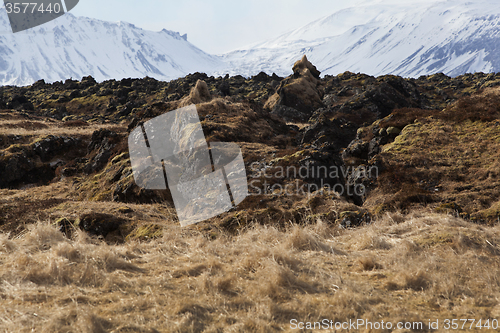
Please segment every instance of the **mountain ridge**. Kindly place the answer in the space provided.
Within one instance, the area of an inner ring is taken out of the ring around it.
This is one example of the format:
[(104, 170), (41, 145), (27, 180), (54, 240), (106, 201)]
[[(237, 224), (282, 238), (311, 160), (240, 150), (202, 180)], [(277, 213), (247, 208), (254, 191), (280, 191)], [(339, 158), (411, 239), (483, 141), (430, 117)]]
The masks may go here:
[[(468, 2), (456, 3), (445, 1), (430, 4), (423, 8), (421, 4), (403, 5), (375, 5), (354, 7), (342, 10), (250, 48), (234, 51), (223, 56), (224, 60), (229, 63), (232, 70), (231, 74), (254, 75), (261, 69), (274, 72), (283, 76), (290, 75), (289, 68), (293, 65), (293, 61), (305, 54), (314, 63), (323, 74), (336, 75), (345, 71), (366, 73), (375, 76), (390, 74), (412, 77), (442, 72), (450, 76), (455, 76), (471, 72), (489, 72), (500, 71), (500, 61), (496, 56), (500, 38), (499, 32), (500, 4), (489, 1), (480, 1), (491, 6), (481, 6)], [(338, 24), (339, 21), (351, 23), (350, 27)]]
[[(148, 31), (126, 22), (113, 23), (99, 20), (75, 16), (69, 13), (53, 21), (24, 33), (0, 35), (0, 83), (6, 85), (28, 85), (40, 79), (51, 82), (72, 78), (80, 78), (89, 75), (100, 81), (130, 77), (143, 77), (148, 76), (163, 80), (169, 80), (184, 76), (191, 72), (212, 70), (222, 65), (219, 58), (204, 52), (187, 41), (186, 35), (164, 29), (158, 32)], [(7, 31), (11, 28), (4, 8), (0, 12), (0, 29)]]
[[(500, 72), (500, 58), (497, 54), (500, 47), (500, 4), (487, 0), (473, 3), (444, 1), (423, 4), (397, 5), (380, 4), (359, 6), (343, 9), (272, 39), (221, 55), (210, 55), (188, 42), (186, 35), (164, 29), (158, 32), (148, 31), (126, 22), (113, 23), (69, 14), (25, 33), (0, 35), (0, 85), (29, 85), (40, 79), (50, 82), (92, 76), (98, 81), (113, 79), (150, 77), (167, 81), (197, 72), (203, 72), (213, 76), (238, 75), (250, 77), (262, 72), (287, 76), (291, 74), (290, 69), (295, 61), (305, 55), (316, 65), (323, 75), (336, 75), (347, 71), (375, 76), (390, 74), (415, 78), (440, 72), (453, 77), (472, 72)], [(5, 9), (0, 9), (0, 30), (10, 30)]]

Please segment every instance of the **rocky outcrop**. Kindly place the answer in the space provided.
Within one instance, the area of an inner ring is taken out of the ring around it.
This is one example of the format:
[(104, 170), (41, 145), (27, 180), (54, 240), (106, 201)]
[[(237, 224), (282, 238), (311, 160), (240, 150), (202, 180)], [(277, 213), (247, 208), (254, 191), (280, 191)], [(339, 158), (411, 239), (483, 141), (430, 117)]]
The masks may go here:
[(191, 90), (188, 96), (179, 101), (179, 107), (187, 106), (193, 104), (198, 104), (211, 101), (212, 97), (205, 81), (201, 80), (198, 80), (195, 85)]
[(321, 147), (328, 146), (332, 148), (332, 151), (339, 152), (353, 140), (356, 134), (357, 127), (350, 122), (343, 119), (329, 119), (327, 112), (316, 118), (312, 124), (304, 128), (298, 138), (301, 145), (311, 145), (315, 147)]
[(335, 78), (326, 78), (325, 97), (323, 101), (329, 111), (337, 117), (341, 117), (354, 123), (358, 126), (365, 126), (390, 114), (394, 109), (408, 107), (413, 107), (422, 108), (427, 107), (431, 104), (427, 98), (420, 93), (414, 81), (408, 80), (390, 75), (377, 78), (364, 75), (355, 75), (351, 73), (345, 73)]
[[(209, 141), (236, 142), (241, 146), (248, 172), (256, 166), (274, 177), (279, 167), (291, 167), (304, 172), (303, 176), (278, 176), (261, 186), (261, 190), (274, 191), (273, 185), (295, 185), (312, 192), (325, 185), (341, 185), (347, 190), (344, 199), (366, 208), (375, 206), (374, 197), (382, 192), (380, 212), (391, 207), (397, 209), (427, 203), (456, 201), (470, 217), (485, 211), (498, 196), (497, 187), (498, 167), (491, 156), (495, 156), (493, 139), (498, 136), (499, 112), (499, 93), (493, 88), (479, 94), (480, 89), (498, 86), (499, 74), (469, 74), (454, 78), (439, 74), (411, 80), (390, 75), (378, 77), (347, 72), (339, 75), (320, 78), (319, 72), (305, 57), (294, 64), (293, 75), (285, 79), (264, 73), (248, 78), (241, 76), (212, 77), (202, 73), (196, 73), (166, 83), (149, 78), (113, 80), (98, 83), (91, 77), (48, 84), (42, 80), (29, 87), (0, 87), (0, 122), (5, 133), (0, 133), (0, 187), (20, 188), (26, 185), (35, 186), (71, 177), (75, 196), (82, 200), (173, 204), (169, 192), (144, 190), (135, 184), (126, 143), (127, 134), (143, 122), (183, 105), (196, 104), (205, 136)], [(453, 153), (461, 157), (454, 160), (440, 150), (455, 142), (462, 142), (470, 148), (457, 147)], [(356, 167), (378, 167), (379, 174), (356, 172)], [(468, 139), (477, 133), (485, 133), (475, 147)], [(341, 172), (336, 175), (317, 173), (332, 167)], [(476, 178), (484, 182), (470, 187), (462, 179), (476, 183)], [(368, 190), (358, 196), (354, 190), (361, 186)], [(497, 217), (499, 211), (494, 207), (486, 214)], [(358, 224), (359, 219), (349, 219), (352, 226)], [(448, 179), (448, 185), (438, 184), (443, 179)], [(348, 226), (347, 220), (341, 219), (340, 225)], [(490, 163), (477, 164), (490, 157)], [(432, 149), (420, 146), (425, 141)], [(250, 198), (260, 205), (262, 199)], [(285, 124), (288, 122), (304, 122), (300, 124)], [(457, 138), (452, 142), (448, 139), (453, 135)]]
[(90, 159), (83, 170), (88, 174), (89, 174), (102, 169), (107, 163), (113, 153), (112, 149), (113, 150), (120, 139), (118, 137), (117, 133), (109, 130), (104, 129), (96, 131), (92, 134), (91, 142), (89, 144), (87, 149), (90, 156)]
[(64, 136), (47, 135), (29, 144), (21, 144), (13, 145), (1, 153), (0, 158), (0, 188), (13, 187), (17, 187), (26, 184), (42, 184), (50, 182), (55, 176), (56, 168), (60, 165), (66, 163), (68, 153), (78, 151), (81, 147), (81, 139)]
[(322, 106), (322, 99), (323, 95), (320, 86), (321, 86), (320, 73), (315, 66), (310, 63), (305, 55), (302, 59), (296, 62), (293, 67), (293, 75), (282, 81), (275, 94), (269, 98), (265, 105), (270, 111), (288, 121), (307, 121), (313, 111)]

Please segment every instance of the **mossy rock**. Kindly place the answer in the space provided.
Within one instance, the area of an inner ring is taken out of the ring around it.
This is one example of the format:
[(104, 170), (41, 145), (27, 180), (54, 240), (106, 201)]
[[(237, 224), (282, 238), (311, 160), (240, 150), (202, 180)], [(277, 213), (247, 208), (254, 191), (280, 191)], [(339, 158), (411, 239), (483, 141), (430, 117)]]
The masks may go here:
[(75, 223), (81, 229), (85, 231), (91, 235), (98, 236), (106, 237), (110, 233), (119, 230), (121, 226), (128, 221), (125, 219), (108, 214), (98, 213), (90, 213), (81, 215)]
[(396, 136), (400, 134), (401, 132), (402, 131), (398, 128), (394, 127), (391, 126), (386, 129), (387, 134), (389, 135)]
[(75, 222), (73, 219), (65, 218), (67, 217), (63, 217), (58, 219), (52, 224), (59, 230), (59, 231), (63, 233), (66, 237), (71, 239), (74, 233), (75, 228)]
[(340, 226), (344, 228), (348, 228), (362, 225), (363, 224), (372, 222), (371, 221), (371, 217), (369, 213), (364, 211), (344, 211), (339, 214), (339, 217), (336, 222)]
[(155, 224), (145, 224), (135, 228), (126, 236), (126, 240), (141, 240), (143, 241), (148, 240), (157, 239), (163, 236), (163, 229), (161, 225)]
[(134, 210), (128, 207), (124, 206), (123, 207), (119, 207), (116, 211), (122, 214), (126, 214), (133, 213), (134, 211)]
[(439, 213), (443, 213), (457, 215), (457, 216), (461, 214), (463, 211), (462, 207), (459, 205), (453, 202), (449, 202), (451, 203), (446, 203), (442, 204), (435, 208), (435, 211)]
[(489, 208), (484, 210), (480, 212), (481, 216), (482, 216), (489, 220), (498, 220), (500, 216), (500, 201), (495, 202), (497, 203), (492, 204)]
[(111, 164), (115, 164), (119, 162), (129, 158), (129, 154), (127, 151), (116, 156), (111, 160)]
[(470, 214), (465, 212), (461, 212), (460, 214), (459, 212), (459, 217), (465, 220), (470, 220)]
[(106, 190), (108, 191), (104, 191), (96, 193), (95, 195), (90, 198), (90, 201), (97, 201), (95, 202), (104, 201), (111, 201), (112, 199), (112, 190)]
[(473, 214), (475, 215), (471, 215), (469, 221), (476, 224), (486, 224), (488, 220), (486, 217), (481, 214)]
[(237, 212), (237, 213), (224, 219), (220, 225), (223, 229), (228, 231), (231, 232), (236, 232), (247, 226), (246, 220), (243, 216), (242, 212)]
[(491, 81), (488, 81), (480, 87), (482, 88), (480, 89), (490, 88), (500, 86), (500, 80), (495, 80)]
[(278, 166), (288, 165), (292, 162), (295, 162), (301, 159), (305, 156), (307, 155), (307, 150), (303, 150), (299, 151), (294, 153), (295, 154), (288, 155), (278, 158), (276, 158), (271, 161), (271, 165)]
[(369, 131), (369, 129), (365, 127), (361, 127), (357, 129), (357, 135), (360, 136), (364, 135), (365, 133)]
[(70, 121), (78, 119), (77, 116), (73, 115), (68, 115), (70, 116), (66, 116), (61, 120), (64, 122)]
[(372, 211), (373, 215), (379, 217), (383, 215), (384, 213), (393, 211), (394, 209), (389, 205), (384, 203), (376, 206)]
[(330, 212), (308, 215), (307, 215), (301, 218), (301, 221), (305, 222), (307, 224), (313, 224), (320, 220), (324, 222), (333, 223), (337, 220), (337, 213), (333, 211)]

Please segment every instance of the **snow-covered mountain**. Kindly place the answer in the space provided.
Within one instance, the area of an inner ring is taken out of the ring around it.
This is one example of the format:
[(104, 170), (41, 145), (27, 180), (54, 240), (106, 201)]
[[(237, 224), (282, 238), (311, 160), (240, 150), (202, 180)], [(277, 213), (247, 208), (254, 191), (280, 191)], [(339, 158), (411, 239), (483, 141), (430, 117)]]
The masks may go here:
[(453, 76), (469, 72), (500, 72), (500, 0), (440, 0), (405, 4), (387, 4), (387, 0), (379, 0), (376, 4), (358, 6), (342, 10), (271, 40), (220, 56), (210, 55), (195, 47), (178, 33), (166, 30), (158, 32), (147, 31), (127, 23), (113, 23), (67, 14), (51, 22), (24, 32), (12, 34), (5, 8), (0, 9), (0, 85), (28, 85), (40, 79), (50, 82), (91, 75), (98, 81), (131, 77), (153, 77), (160, 80), (170, 80), (198, 71), (213, 75), (238, 74), (249, 76), (264, 72), (286, 76), (290, 74), (293, 63), (305, 55), (322, 73), (335, 75), (347, 71), (376, 75), (391, 74), (412, 77), (440, 72)]
[(91, 75), (98, 81), (131, 77), (141, 78), (147, 76), (162, 80), (174, 79), (197, 71), (204, 72), (213, 71), (222, 66), (221, 58), (205, 53), (187, 41), (187, 37), (175, 32), (164, 30), (157, 32), (148, 31), (127, 23), (114, 23), (74, 16), (70, 13), (43, 25), (26, 31), (12, 34), (5, 8), (0, 11), (0, 85), (28, 85), (40, 79), (50, 82), (71, 78), (80, 79), (84, 76)]
[(304, 54), (322, 73), (335, 75), (344, 71), (359, 72), (375, 75), (391, 74), (412, 77), (440, 72), (453, 76), (471, 72), (500, 72), (500, 1), (496, 0), (449, 0), (437, 2), (420, 2), (409, 4), (386, 4), (366, 5), (345, 9), (276, 38), (257, 45), (223, 55), (223, 59), (228, 63), (228, 73), (248, 76), (254, 75), (261, 71), (285, 76), (291, 74), (292, 64)]

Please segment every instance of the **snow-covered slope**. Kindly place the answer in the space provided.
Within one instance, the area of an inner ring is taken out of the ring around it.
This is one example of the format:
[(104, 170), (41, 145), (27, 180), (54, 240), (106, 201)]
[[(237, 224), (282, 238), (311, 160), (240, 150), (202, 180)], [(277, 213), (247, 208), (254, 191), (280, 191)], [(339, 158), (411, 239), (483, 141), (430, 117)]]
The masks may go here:
[(158, 32), (147, 31), (126, 23), (111, 23), (67, 14), (51, 22), (24, 32), (12, 34), (5, 8), (0, 11), (0, 85), (28, 85), (40, 79), (50, 82), (71, 78), (80, 79), (84, 76), (91, 75), (98, 81), (112, 78), (117, 79), (128, 77), (153, 77), (160, 80), (168, 80), (180, 77), (197, 71), (208, 72), (220, 67), (222, 63), (218, 57), (207, 54), (189, 43), (186, 37), (174, 32), (165, 30)]
[(500, 0), (479, 0), (473, 1), (449, 0), (431, 3), (418, 3), (399, 5), (385, 4), (368, 5), (345, 9), (276, 38), (243, 50), (234, 51), (223, 56), (228, 65), (228, 72), (232, 74), (254, 75), (261, 71), (285, 76), (290, 74), (293, 63), (304, 54), (322, 73), (335, 75), (344, 71), (361, 72), (373, 75), (391, 74), (412, 77), (440, 72), (453, 76), (469, 72), (500, 72)]

